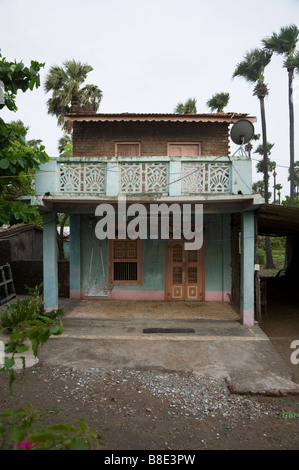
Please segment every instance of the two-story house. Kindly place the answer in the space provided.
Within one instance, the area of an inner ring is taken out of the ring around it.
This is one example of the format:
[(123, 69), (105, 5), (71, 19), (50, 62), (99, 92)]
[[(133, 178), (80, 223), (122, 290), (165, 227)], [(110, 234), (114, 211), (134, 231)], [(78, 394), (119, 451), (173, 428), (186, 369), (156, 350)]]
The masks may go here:
[[(65, 119), (73, 130), (73, 158), (53, 158), (36, 173), (36, 199), (44, 215), (44, 285), (45, 307), (51, 309), (58, 306), (56, 232), (55, 213), (70, 213), (70, 297), (79, 299), (98, 298), (104, 300), (215, 301), (227, 302), (233, 299), (235, 291), (240, 302), (240, 318), (242, 323), (252, 325), (254, 320), (254, 211), (263, 201), (260, 196), (252, 193), (251, 169), (252, 163), (247, 155), (230, 155), (230, 126), (243, 118), (255, 123), (255, 118), (245, 114), (223, 113), (199, 114), (98, 114), (87, 111), (79, 106)], [(151, 227), (151, 209), (161, 209), (161, 205), (181, 211), (181, 219), (189, 217), (190, 229), (178, 231), (177, 219), (170, 210), (168, 219), (169, 237), (163, 236), (161, 227), (166, 214), (158, 211), (157, 226)], [(197, 220), (195, 207), (202, 208), (202, 242), (199, 249), (186, 249), (186, 243), (194, 232)], [(111, 207), (115, 214), (115, 223), (106, 224), (107, 237), (101, 239), (98, 234), (104, 230), (103, 222)], [(135, 236), (128, 235), (133, 225)]]

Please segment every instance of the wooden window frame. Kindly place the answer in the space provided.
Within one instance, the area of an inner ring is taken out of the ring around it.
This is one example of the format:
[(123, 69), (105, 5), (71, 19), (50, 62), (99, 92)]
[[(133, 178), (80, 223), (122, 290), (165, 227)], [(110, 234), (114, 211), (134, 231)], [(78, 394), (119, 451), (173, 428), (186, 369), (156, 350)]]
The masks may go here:
[[(139, 141), (118, 141), (120, 142), (115, 142), (115, 157), (118, 157), (118, 146), (121, 145), (138, 145), (139, 151), (139, 155), (135, 157), (135, 158), (141, 156), (141, 142)], [(122, 158), (127, 158), (125, 157), (119, 157)], [(134, 158), (134, 157), (128, 157), (130, 158)]]
[[(168, 142), (167, 143), (167, 155), (170, 156), (170, 146), (173, 145), (198, 145), (199, 152), (198, 156), (201, 156), (202, 152), (201, 153), (202, 148), (201, 150), (202, 145), (201, 141), (184, 141), (186, 142), (178, 141), (179, 142), (174, 141), (170, 141)], [(187, 155), (186, 155), (187, 157), (189, 156)]]
[[(134, 286), (132, 285), (138, 286), (142, 285), (142, 240), (140, 239), (135, 240), (125, 239), (119, 239), (114, 240), (109, 240), (109, 283), (118, 286)], [(133, 281), (125, 280), (122, 281), (118, 280), (114, 280), (114, 262), (137, 262), (137, 280), (131, 280)], [(114, 259), (114, 243), (119, 241), (127, 242), (136, 241), (137, 245), (137, 258), (135, 259), (129, 258), (121, 259)]]

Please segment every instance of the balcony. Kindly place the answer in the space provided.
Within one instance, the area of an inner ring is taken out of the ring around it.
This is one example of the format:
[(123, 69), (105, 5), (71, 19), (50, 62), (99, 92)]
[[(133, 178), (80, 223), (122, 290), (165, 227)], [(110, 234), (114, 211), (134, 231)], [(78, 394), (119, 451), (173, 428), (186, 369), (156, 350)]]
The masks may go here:
[(85, 157), (57, 158), (51, 158), (47, 164), (41, 165), (36, 174), (36, 195), (40, 196), (48, 193), (58, 196), (78, 197), (93, 196), (144, 195), (153, 196), (228, 195), (236, 194), (240, 191), (244, 194), (251, 194), (251, 161), (243, 157), (162, 157), (123, 157), (89, 158)]

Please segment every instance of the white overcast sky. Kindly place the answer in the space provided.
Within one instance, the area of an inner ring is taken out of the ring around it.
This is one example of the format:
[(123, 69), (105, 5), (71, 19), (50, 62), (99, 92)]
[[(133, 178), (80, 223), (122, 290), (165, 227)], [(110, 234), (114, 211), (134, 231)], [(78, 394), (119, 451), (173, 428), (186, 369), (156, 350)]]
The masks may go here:
[[(55, 118), (47, 114), (46, 102), (49, 96), (45, 94), (43, 87), (45, 77), (51, 65), (62, 65), (65, 60), (74, 59), (91, 65), (94, 69), (88, 76), (86, 83), (96, 84), (104, 92), (99, 112), (110, 113), (130, 112), (161, 113), (172, 113), (178, 102), (196, 97), (198, 113), (210, 112), (205, 102), (216, 92), (230, 92), (230, 102), (225, 111), (242, 112), (258, 117), (254, 132), (261, 133), (259, 100), (252, 95), (253, 86), (239, 78), (231, 78), (237, 64), (243, 59), (245, 52), (256, 47), (262, 47), (261, 40), (291, 23), (299, 24), (299, 0), (80, 0), (0, 0), (0, 46), (2, 55), (9, 60), (22, 60), (27, 66), (31, 59), (46, 63), (41, 73), (41, 87), (33, 92), (19, 93), (17, 99), (18, 113), (2, 111), (1, 116), (7, 121), (20, 119), (30, 127), (28, 138), (42, 139), (49, 156), (58, 156), (57, 143), (63, 132), (57, 126)], [(271, 92), (266, 100), (267, 140), (275, 144), (270, 158), (276, 161), (278, 173), (277, 182), (282, 184), (284, 194), (289, 192), (288, 173), (289, 154), (288, 87), (287, 71), (282, 66), (282, 57), (274, 56), (265, 73), (265, 80)], [(299, 74), (295, 79), (295, 130), (297, 134), (295, 146), (295, 159), (299, 160), (298, 132), (299, 112)], [(256, 161), (253, 161), (253, 180), (262, 179), (262, 175), (255, 172)]]

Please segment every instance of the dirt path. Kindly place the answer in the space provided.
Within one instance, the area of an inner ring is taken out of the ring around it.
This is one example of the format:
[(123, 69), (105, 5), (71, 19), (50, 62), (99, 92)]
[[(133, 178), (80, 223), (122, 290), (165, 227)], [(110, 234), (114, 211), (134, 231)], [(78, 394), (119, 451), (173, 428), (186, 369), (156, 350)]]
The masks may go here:
[[(264, 449), (299, 449), (299, 417), (285, 417), (289, 413), (299, 412), (299, 396), (273, 397), (231, 395), (224, 381), (187, 371), (183, 373), (173, 373), (156, 370), (108, 370), (91, 368), (84, 370), (64, 368), (51, 368), (42, 362), (37, 365), (27, 370), (22, 381), (17, 380), (14, 385), (14, 395), (10, 397), (6, 377), (0, 375), (1, 409), (21, 407), (28, 401), (40, 409), (40, 417), (37, 423), (37, 427), (44, 427), (50, 424), (63, 422), (74, 423), (80, 419), (97, 429), (99, 440), (99, 448), (103, 450), (182, 450), (186, 451), (212, 449)], [(283, 314), (273, 307), (263, 319), (262, 327), (299, 380), (299, 365), (292, 364), (290, 360), (290, 344), (293, 339), (299, 339), (299, 329), (298, 312), (290, 307)]]

